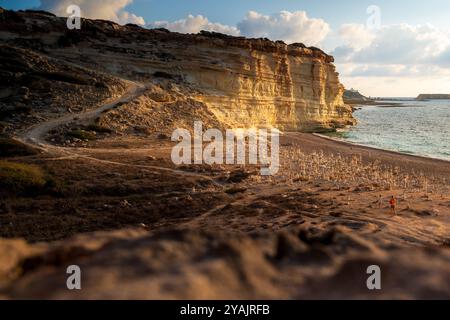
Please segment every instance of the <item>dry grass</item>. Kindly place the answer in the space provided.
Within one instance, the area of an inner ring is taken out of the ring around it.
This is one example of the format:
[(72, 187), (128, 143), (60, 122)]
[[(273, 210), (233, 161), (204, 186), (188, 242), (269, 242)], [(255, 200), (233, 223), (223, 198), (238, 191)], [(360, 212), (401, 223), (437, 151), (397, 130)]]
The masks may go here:
[(36, 150), (18, 141), (14, 140), (10, 138), (3, 137), (1, 138), (0, 139), (0, 158), (20, 156), (25, 156), (34, 155), (38, 153)]
[(339, 154), (326, 154), (322, 152), (314, 152), (309, 154), (303, 153), (299, 148), (284, 148), (280, 150), (280, 162), (281, 166), (280, 171), (283, 175), (293, 182), (304, 181), (321, 182), (326, 181), (334, 183), (337, 188), (347, 188), (356, 186), (362, 190), (372, 191), (377, 190), (403, 190), (406, 192), (413, 192), (422, 191), (426, 193), (439, 192), (446, 192), (448, 183), (444, 178), (433, 176), (427, 176), (420, 172), (408, 171), (396, 166), (385, 165), (378, 161), (368, 162), (364, 162), (361, 156), (356, 154), (350, 157)]
[(34, 165), (4, 161), (0, 161), (0, 190), (4, 193), (10, 193), (33, 192), (41, 189), (46, 186), (47, 182), (46, 176), (39, 166)]

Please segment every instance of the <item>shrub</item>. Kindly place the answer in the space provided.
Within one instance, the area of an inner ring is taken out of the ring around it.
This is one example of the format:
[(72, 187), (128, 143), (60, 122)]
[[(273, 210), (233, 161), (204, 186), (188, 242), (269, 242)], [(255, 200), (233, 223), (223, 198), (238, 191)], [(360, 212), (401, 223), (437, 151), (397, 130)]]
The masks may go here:
[(112, 133), (112, 130), (108, 128), (98, 124), (91, 124), (87, 126), (86, 129), (90, 131), (94, 131), (100, 133)]
[(20, 156), (25, 156), (34, 155), (38, 153), (35, 149), (24, 144), (16, 140), (14, 140), (10, 138), (4, 138), (0, 137), (0, 158)]
[(91, 132), (90, 132), (80, 129), (75, 129), (71, 131), (68, 134), (69, 137), (76, 138), (82, 140), (93, 140), (97, 137)]
[(235, 194), (244, 192), (248, 189), (245, 188), (233, 187), (230, 188), (225, 190), (225, 193), (230, 194)]
[(9, 193), (34, 193), (41, 190), (46, 186), (47, 181), (44, 173), (39, 166), (34, 165), (4, 161), (0, 161), (0, 190)]
[(169, 139), (169, 136), (163, 133), (159, 133), (157, 136), (158, 139), (163, 140)]

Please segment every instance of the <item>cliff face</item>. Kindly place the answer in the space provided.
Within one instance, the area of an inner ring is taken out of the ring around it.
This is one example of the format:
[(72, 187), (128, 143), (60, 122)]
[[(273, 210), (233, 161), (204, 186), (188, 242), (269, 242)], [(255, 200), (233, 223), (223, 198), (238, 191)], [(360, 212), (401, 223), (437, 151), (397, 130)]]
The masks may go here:
[(218, 48), (213, 47), (205, 48), (206, 54), (201, 56), (222, 56), (222, 61), (198, 61), (196, 66), (190, 70), (191, 80), (207, 90), (197, 98), (209, 105), (217, 117), (232, 125), (241, 124), (247, 126), (274, 126), (282, 130), (295, 131), (311, 131), (327, 129), (352, 123), (351, 112), (344, 105), (342, 98), (343, 89), (330, 57), (322, 54), (317, 55), (312, 50), (291, 48), (284, 45), (277, 46), (274, 51), (256, 49), (251, 46), (247, 49), (236, 49), (225, 45), (217, 54)]
[(2, 44), (30, 49), (40, 54), (66, 62), (120, 77), (155, 83), (169, 82), (190, 92), (189, 98), (204, 104), (217, 120), (227, 126), (238, 127), (250, 126), (273, 127), (288, 131), (322, 131), (354, 124), (351, 109), (344, 104), (342, 97), (344, 89), (339, 81), (332, 57), (315, 48), (307, 48), (301, 44), (287, 45), (282, 42), (273, 42), (266, 39), (248, 39), (205, 32), (195, 35), (187, 35), (169, 32), (163, 29), (149, 30), (133, 25), (120, 26), (108, 21), (82, 19), (81, 30), (67, 30), (65, 19), (37, 12), (16, 12), (1, 10), (0, 15), (0, 38)]

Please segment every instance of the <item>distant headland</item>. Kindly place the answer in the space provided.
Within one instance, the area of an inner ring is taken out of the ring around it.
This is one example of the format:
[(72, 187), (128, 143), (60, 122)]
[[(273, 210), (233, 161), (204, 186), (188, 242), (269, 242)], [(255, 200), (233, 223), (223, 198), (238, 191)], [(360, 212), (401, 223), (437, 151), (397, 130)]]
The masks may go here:
[(421, 94), (415, 99), (420, 100), (430, 100), (437, 99), (450, 100), (450, 94)]
[(367, 104), (373, 102), (373, 99), (367, 97), (360, 93), (359, 91), (352, 88), (353, 89), (346, 90), (344, 91), (343, 98), (345, 103), (350, 105), (355, 104)]

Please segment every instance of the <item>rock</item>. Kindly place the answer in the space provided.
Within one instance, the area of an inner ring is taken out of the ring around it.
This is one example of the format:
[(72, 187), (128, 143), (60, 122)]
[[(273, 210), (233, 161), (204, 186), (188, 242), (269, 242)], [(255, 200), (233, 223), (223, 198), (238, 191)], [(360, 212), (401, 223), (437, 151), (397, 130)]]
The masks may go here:
[[(86, 234), (55, 242), (30, 244), (23, 240), (13, 239), (0, 239), (0, 297), (7, 299), (258, 299), (368, 299), (376, 297), (382, 299), (448, 299), (450, 295), (448, 261), (450, 254), (448, 247), (423, 248), (419, 246), (400, 250), (393, 248), (383, 252), (367, 239), (342, 229), (337, 231), (332, 242), (317, 241), (311, 244), (300, 241), (295, 230), (275, 233), (271, 231), (256, 233), (252, 236), (235, 234), (232, 238), (226, 232), (184, 229), (149, 233), (147, 225), (140, 224), (137, 228)], [(367, 267), (371, 265), (379, 265), (386, 276), (382, 278), (382, 289), (377, 292), (367, 290)], [(67, 290), (65, 284), (67, 279), (66, 268), (73, 264), (80, 265), (82, 272), (82, 290)], [(309, 228), (306, 233), (320, 234), (319, 230)]]
[(366, 103), (374, 100), (368, 98), (360, 93), (359, 91), (352, 89), (349, 90), (345, 90), (343, 96), (345, 103), (351, 104)]
[[(136, 28), (132, 25), (121, 26), (110, 21), (83, 19), (83, 28), (74, 32), (61, 27), (66, 21), (62, 18), (49, 18), (45, 15), (26, 12), (5, 11), (0, 18), (5, 22), (0, 25), (0, 30), (12, 45), (16, 42), (23, 47), (24, 32), (42, 40), (28, 47), (34, 50), (38, 49), (59, 58), (65, 55), (65, 50), (71, 50), (71, 61), (81, 60), (87, 68), (90, 62), (96, 70), (107, 72), (114, 71), (127, 79), (151, 79), (165, 87), (163, 91), (170, 91), (176, 94), (170, 98), (163, 92), (155, 96), (154, 102), (166, 103), (176, 110), (188, 109), (193, 118), (203, 112), (206, 118), (214, 119), (217, 123), (238, 128), (255, 126), (274, 127), (286, 131), (328, 131), (355, 123), (350, 106), (346, 106), (343, 99), (344, 88), (339, 80), (333, 57), (314, 47), (308, 47), (299, 43), (288, 45), (281, 41), (271, 41), (265, 38), (250, 39), (203, 31), (198, 34), (182, 34), (159, 29)], [(55, 81), (78, 85), (77, 90), (85, 94), (84, 87), (88, 85), (100, 90), (105, 82), (99, 75), (89, 76), (60, 71), (56, 72), (49, 69), (33, 73), (36, 81), (44, 80), (51, 84)], [(157, 124), (165, 123), (176, 128), (176, 122), (169, 114), (156, 116), (149, 112), (143, 119)], [(117, 69), (118, 62), (125, 59), (128, 64)], [(133, 125), (145, 123), (136, 118)], [(185, 125), (194, 119), (189, 119), (179, 122)], [(194, 100), (203, 106), (197, 105), (185, 98)], [(149, 104), (142, 102), (148, 110)], [(149, 70), (138, 72), (134, 70)], [(22, 64), (20, 68), (27, 68)]]
[(342, 215), (342, 213), (340, 212), (330, 212), (329, 215), (335, 217), (341, 217)]
[(424, 217), (431, 216), (437, 216), (439, 214), (439, 210), (437, 209), (432, 209), (428, 210), (414, 210), (414, 213), (418, 216)]
[(291, 233), (286, 232), (278, 234), (277, 243), (274, 259), (279, 260), (287, 257), (291, 257), (297, 254), (306, 252), (308, 248), (307, 246)]
[(122, 200), (120, 204), (121, 207), (123, 208), (130, 207), (131, 205), (126, 199), (124, 200)]
[(169, 138), (166, 134), (162, 133), (161, 133), (157, 135), (157, 138), (161, 140), (165, 140)]

